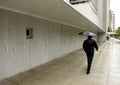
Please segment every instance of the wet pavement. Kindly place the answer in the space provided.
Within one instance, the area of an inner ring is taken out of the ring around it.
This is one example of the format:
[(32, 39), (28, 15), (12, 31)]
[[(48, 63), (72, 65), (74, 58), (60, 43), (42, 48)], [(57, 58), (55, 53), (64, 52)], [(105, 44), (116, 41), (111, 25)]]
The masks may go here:
[(45, 64), (35, 68), (29, 71), (22, 73), (19, 74), (13, 77), (7, 79), (0, 82), (0, 85), (120, 85), (120, 47), (120, 41), (112, 38), (110, 41), (106, 41), (105, 43), (100, 45), (99, 50), (98, 52), (95, 52), (94, 58), (91, 70), (91, 73), (88, 75), (86, 75), (87, 63), (87, 59), (85, 54), (83, 50), (82, 49), (77, 51), (61, 57)]

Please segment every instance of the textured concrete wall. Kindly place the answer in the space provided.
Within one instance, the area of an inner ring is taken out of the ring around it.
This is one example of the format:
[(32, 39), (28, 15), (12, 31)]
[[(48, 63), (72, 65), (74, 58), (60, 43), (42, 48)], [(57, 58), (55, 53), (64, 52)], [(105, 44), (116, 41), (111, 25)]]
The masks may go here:
[(103, 15), (103, 8), (104, 8), (103, 4), (103, 0), (98, 0), (98, 6), (97, 13), (99, 20), (99, 25), (101, 28), (102, 30), (103, 28), (103, 18), (104, 20)]
[(98, 33), (97, 36), (97, 41), (100, 43), (102, 43), (106, 41), (106, 33), (105, 32), (103, 33)]
[[(93, 8), (91, 2), (81, 3), (82, 4), (71, 5), (69, 1), (70, 0), (62, 0), (64, 1), (69, 5), (74, 8), (74, 9), (80, 13), (89, 20), (98, 26), (99, 26), (99, 22), (98, 15), (97, 16), (93, 10)], [(86, 12), (86, 10), (87, 10), (87, 11)]]
[[(25, 15), (7, 11), (0, 9), (0, 80), (1, 80), (10, 76), (12, 76), (16, 74), (30, 69), (47, 62), (51, 60), (66, 54), (79, 49), (83, 46), (82, 45), (83, 41), (86, 37), (78, 35), (78, 32), (82, 30), (77, 29), (67, 26), (61, 24), (48, 21), (32, 17)], [(33, 39), (26, 39), (26, 27), (33, 27)]]
[(109, 7), (110, 3), (109, 0), (98, 0), (98, 14), (97, 12), (99, 20), (99, 24), (102, 30), (103, 28), (104, 32), (106, 32), (108, 27), (108, 22), (109, 16), (108, 18), (109, 13), (108, 15), (109, 11)]

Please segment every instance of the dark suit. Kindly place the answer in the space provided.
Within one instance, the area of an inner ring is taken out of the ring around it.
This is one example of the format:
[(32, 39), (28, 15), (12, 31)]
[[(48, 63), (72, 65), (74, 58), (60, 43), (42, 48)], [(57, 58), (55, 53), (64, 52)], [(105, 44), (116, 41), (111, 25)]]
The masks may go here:
[(88, 39), (85, 40), (83, 44), (83, 48), (87, 56), (87, 60), (88, 64), (87, 69), (87, 73), (91, 72), (90, 71), (91, 66), (94, 54), (94, 49), (95, 47), (97, 51), (98, 49), (98, 47), (95, 41), (96, 40), (93, 40), (91, 36), (88, 36)]

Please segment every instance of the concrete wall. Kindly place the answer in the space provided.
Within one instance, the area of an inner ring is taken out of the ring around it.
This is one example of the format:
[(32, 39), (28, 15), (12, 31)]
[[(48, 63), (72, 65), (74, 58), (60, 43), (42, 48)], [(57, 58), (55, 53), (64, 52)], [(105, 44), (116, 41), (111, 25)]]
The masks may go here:
[[(82, 30), (78, 29), (77, 29), (67, 26), (61, 24), (48, 21), (32, 17), (25, 15), (7, 11), (0, 9), (0, 80), (12, 76), (16, 74), (30, 69), (47, 62), (51, 60), (66, 54), (72, 52), (81, 48), (82, 46), (83, 41), (86, 37), (78, 35), (78, 33)], [(32, 27), (33, 29), (33, 39), (26, 39), (26, 27)]]
[(108, 27), (109, 22), (108, 24), (109, 21), (108, 18), (109, 20), (109, 10), (110, 0), (98, 0), (98, 14), (99, 20), (99, 24), (102, 30), (103, 28), (104, 32), (106, 32)]
[(104, 32), (102, 33), (97, 33), (97, 42), (102, 43), (104, 43), (106, 40), (106, 33)]
[(110, 0), (97, 0), (98, 4), (97, 5), (97, 9), (96, 11), (94, 7), (91, 2), (91, 1), (84, 3), (72, 5), (70, 4), (69, 0), (64, 0), (67, 4), (74, 8), (74, 9), (85, 17), (96, 25), (102, 30), (104, 31), (102, 32), (106, 32), (108, 17), (107, 18), (108, 14), (107, 16), (108, 10), (109, 7), (106, 5), (109, 5), (108, 1)]
[[(74, 8), (74, 9), (85, 17), (96, 25), (99, 26), (98, 17), (94, 12), (91, 6), (91, 3), (89, 2), (84, 3), (80, 4), (72, 5), (69, 3), (69, 0), (62, 0), (64, 1), (69, 5)], [(87, 11), (86, 12), (86, 10), (87, 10)]]
[(101, 29), (105, 30), (103, 28), (103, 18), (104, 20), (103, 15), (103, 8), (104, 8), (103, 4), (103, 0), (98, 0), (98, 6), (97, 13), (99, 21), (99, 27), (100, 25)]

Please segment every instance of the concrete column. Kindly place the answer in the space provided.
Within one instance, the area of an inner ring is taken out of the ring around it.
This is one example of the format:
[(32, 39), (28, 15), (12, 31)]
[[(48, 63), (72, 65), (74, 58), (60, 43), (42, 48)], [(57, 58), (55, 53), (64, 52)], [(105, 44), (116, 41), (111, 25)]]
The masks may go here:
[(106, 33), (104, 32), (100, 33), (97, 33), (97, 41), (100, 43), (102, 43), (106, 41)]

